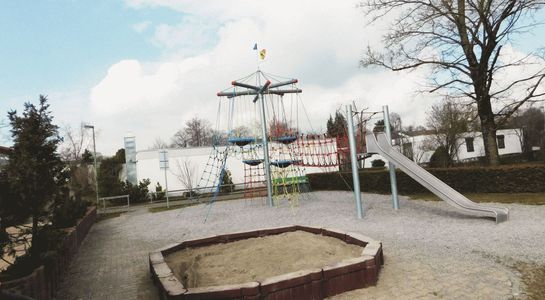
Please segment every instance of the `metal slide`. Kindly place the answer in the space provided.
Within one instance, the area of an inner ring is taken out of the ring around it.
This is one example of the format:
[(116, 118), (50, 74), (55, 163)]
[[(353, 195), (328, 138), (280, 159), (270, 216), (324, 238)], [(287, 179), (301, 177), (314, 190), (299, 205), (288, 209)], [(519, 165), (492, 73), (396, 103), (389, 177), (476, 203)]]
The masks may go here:
[(509, 212), (507, 208), (496, 207), (492, 206), (478, 204), (470, 200), (406, 157), (392, 147), (385, 133), (378, 133), (377, 139), (372, 132), (366, 135), (367, 147), (367, 152), (372, 153), (377, 153), (396, 165), (400, 169), (412, 178), (418, 182), (437, 196), (451, 205), (468, 214), (481, 217), (493, 218), (499, 223), (508, 220)]

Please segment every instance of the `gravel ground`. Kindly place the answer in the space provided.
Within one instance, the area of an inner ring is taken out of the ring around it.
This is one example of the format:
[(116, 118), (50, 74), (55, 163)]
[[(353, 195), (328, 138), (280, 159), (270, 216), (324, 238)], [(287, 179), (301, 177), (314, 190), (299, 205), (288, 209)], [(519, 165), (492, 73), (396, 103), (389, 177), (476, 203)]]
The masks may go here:
[(96, 224), (90, 234), (93, 241), (99, 242), (97, 237), (93, 237), (94, 231), (109, 231), (109, 236), (121, 237), (135, 244), (158, 248), (183, 240), (216, 234), (295, 224), (334, 228), (361, 233), (382, 242), (386, 261), (377, 286), (338, 295), (339, 299), (378, 298), (473, 298), (496, 299), (525, 298), (525, 287), (521, 282), (521, 275), (513, 266), (517, 261), (545, 266), (545, 206), (530, 206), (511, 204), (497, 204), (510, 209), (510, 221), (498, 224), (491, 220), (463, 215), (443, 202), (431, 202), (410, 200), (406, 197), (400, 197), (400, 210), (394, 211), (391, 207), (390, 195), (363, 194), (365, 216), (361, 221), (356, 218), (353, 194), (349, 192), (314, 192), (306, 195), (294, 213), (287, 204), (277, 208), (264, 207), (261, 200), (254, 201), (240, 200), (221, 202), (214, 204), (207, 222), (203, 223), (206, 206), (196, 206), (157, 213), (131, 213)]

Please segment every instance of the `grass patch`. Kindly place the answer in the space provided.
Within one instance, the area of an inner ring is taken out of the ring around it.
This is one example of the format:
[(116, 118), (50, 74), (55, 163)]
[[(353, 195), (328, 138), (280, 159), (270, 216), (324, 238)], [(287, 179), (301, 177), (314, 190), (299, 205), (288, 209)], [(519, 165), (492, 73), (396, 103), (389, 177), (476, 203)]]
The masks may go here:
[[(467, 193), (469, 194), (464, 194), (467, 198), (475, 202), (484, 203), (488, 202), (503, 203), (511, 203), (531, 205), (545, 205), (545, 193)], [(429, 193), (431, 194), (421, 194), (407, 195), (411, 199), (415, 200), (434, 201), (439, 201), (440, 199), (436, 195)]]
[(177, 209), (187, 207), (197, 205), (201, 203), (196, 202), (194, 203), (186, 203), (182, 204), (170, 205), (170, 207), (163, 206), (157, 207), (152, 207), (148, 208), (148, 211), (152, 213), (162, 212), (165, 211)]
[(98, 222), (113, 218), (119, 217), (122, 213), (120, 212), (115, 212), (111, 213), (101, 213), (97, 215), (97, 219), (96, 222)]

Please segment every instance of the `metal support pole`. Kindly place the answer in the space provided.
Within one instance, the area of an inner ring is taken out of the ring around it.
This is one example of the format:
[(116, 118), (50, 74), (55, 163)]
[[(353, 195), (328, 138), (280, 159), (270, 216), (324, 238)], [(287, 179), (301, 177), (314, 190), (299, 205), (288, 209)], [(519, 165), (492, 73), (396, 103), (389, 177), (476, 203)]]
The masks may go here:
[(96, 148), (95, 133), (94, 126), (92, 125), (84, 125), (84, 128), (88, 129), (92, 129), (93, 145), (94, 168), (95, 185), (96, 193), (96, 202), (98, 208), (99, 206), (99, 191), (98, 186), (97, 167), (97, 163)]
[(363, 210), (361, 200), (360, 184), (358, 168), (357, 154), (357, 150), (355, 138), (354, 133), (353, 114), (351, 105), (347, 105), (347, 116), (348, 136), (350, 152), (352, 172), (354, 191), (358, 218), (361, 219), (363, 218)]
[(272, 194), (272, 182), (270, 170), (270, 163), (268, 147), (267, 130), (266, 120), (265, 105), (263, 94), (264, 93), (260, 93), (261, 106), (262, 130), (262, 140), (264, 156), (264, 161), (265, 179), (267, 187), (267, 201), (269, 206), (273, 207)]
[(164, 168), (165, 185), (165, 193), (167, 205), (167, 208), (171, 207), (169, 205), (168, 186), (167, 175), (167, 168)]
[[(395, 170), (395, 166), (390, 160), (389, 162), (389, 170), (391, 185), (393, 207), (395, 210), (399, 209), (399, 203), (397, 187), (397, 182)], [(390, 144), (392, 139), (391, 135), (391, 131), (389, 117), (389, 110), (387, 105), (383, 105), (383, 111), (385, 131), (387, 137)]]

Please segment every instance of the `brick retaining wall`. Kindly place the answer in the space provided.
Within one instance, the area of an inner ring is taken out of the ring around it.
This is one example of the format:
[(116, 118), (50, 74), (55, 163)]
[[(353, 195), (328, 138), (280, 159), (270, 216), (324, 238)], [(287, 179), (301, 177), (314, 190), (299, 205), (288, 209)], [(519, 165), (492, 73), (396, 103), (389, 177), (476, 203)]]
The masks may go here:
[(97, 218), (97, 214), (96, 207), (88, 208), (86, 213), (81, 220), (79, 220), (76, 226), (65, 229), (67, 233), (62, 246), (54, 263), (49, 267), (40, 266), (27, 276), (14, 280), (1, 283), (1, 289), (8, 292), (27, 296), (37, 300), (53, 300), (64, 273), (67, 269), (73, 256), (76, 254), (79, 247)]
[[(349, 233), (338, 230), (323, 228), (315, 228), (297, 225), (288, 227), (265, 229), (247, 232), (243, 232), (214, 236), (173, 244), (150, 254), (149, 258), (150, 270), (153, 279), (159, 290), (162, 299), (274, 299), (278, 300), (289, 299), (322, 299), (348, 291), (375, 285), (383, 262), (382, 244), (362, 235), (355, 233)], [(298, 230), (333, 237), (349, 244), (353, 244), (364, 247), (361, 256), (343, 260), (339, 263), (321, 268), (302, 270), (268, 278), (260, 282), (251, 282), (230, 285), (207, 287), (186, 288), (174, 275), (164, 260), (164, 256), (188, 247), (201, 247), (219, 243), (226, 243), (244, 239), (260, 237), (290, 232)]]

